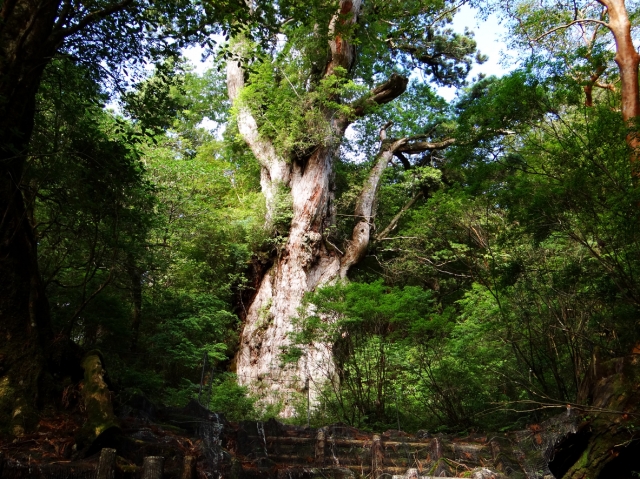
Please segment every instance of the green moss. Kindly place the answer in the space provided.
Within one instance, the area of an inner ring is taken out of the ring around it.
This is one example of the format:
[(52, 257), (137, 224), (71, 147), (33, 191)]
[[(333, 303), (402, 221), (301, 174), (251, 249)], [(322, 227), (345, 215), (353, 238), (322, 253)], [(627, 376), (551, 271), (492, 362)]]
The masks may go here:
[(80, 364), (84, 370), (84, 378), (82, 392), (87, 415), (87, 419), (79, 438), (80, 442), (89, 442), (94, 440), (106, 431), (115, 428), (119, 427), (113, 411), (111, 400), (110, 392), (104, 380), (105, 370), (103, 366), (102, 354), (98, 351), (89, 351)]

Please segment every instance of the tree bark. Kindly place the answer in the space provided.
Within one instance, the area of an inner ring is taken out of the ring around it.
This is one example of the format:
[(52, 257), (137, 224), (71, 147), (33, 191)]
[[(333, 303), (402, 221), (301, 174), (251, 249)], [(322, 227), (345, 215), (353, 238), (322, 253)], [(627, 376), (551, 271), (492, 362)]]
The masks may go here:
[(196, 461), (196, 456), (185, 456), (183, 462), (183, 469), (181, 474), (180, 479), (193, 479), (195, 475)]
[(96, 479), (114, 479), (115, 477), (116, 453), (116, 449), (107, 448), (103, 448), (101, 451), (99, 462), (96, 474)]
[(591, 417), (588, 426), (592, 433), (585, 449), (580, 457), (563, 477), (563, 479), (583, 479), (599, 477), (604, 468), (638, 437), (634, 432), (634, 414), (640, 402), (640, 393), (637, 386), (640, 375), (640, 356), (633, 355), (614, 359), (601, 364), (594, 364), (595, 370), (589, 384), (591, 405), (585, 409)]
[(48, 307), (37, 264), (36, 242), (20, 186), (35, 114), (35, 98), (43, 71), (54, 49), (47, 41), (51, 33), (59, 2), (40, 2), (32, 0), (5, 1), (0, 11), (0, 279), (0, 387), (4, 393), (0, 395), (0, 428), (17, 435), (21, 434), (34, 423), (40, 383), (45, 369), (45, 348), (52, 338)]
[(406, 138), (394, 141), (390, 143), (386, 141), (386, 132), (384, 128), (380, 132), (382, 144), (375, 163), (369, 175), (357, 200), (354, 215), (358, 220), (353, 230), (352, 236), (340, 264), (340, 278), (346, 278), (349, 269), (360, 261), (365, 254), (371, 238), (372, 223), (376, 210), (376, 199), (382, 174), (398, 149), (407, 143)]
[[(350, 105), (353, 113), (349, 118), (333, 110), (324, 111), (325, 120), (331, 129), (331, 139), (323, 144), (319, 144), (307, 158), (286, 159), (268, 139), (260, 136), (257, 123), (248, 107), (238, 97), (244, 85), (244, 71), (234, 58), (227, 66), (227, 83), (229, 95), (236, 108), (239, 132), (261, 165), (261, 183), (267, 206), (267, 225), (271, 224), (278, 208), (278, 190), (284, 188), (290, 191), (292, 220), (284, 244), (280, 246), (272, 266), (260, 280), (246, 313), (239, 349), (235, 361), (239, 382), (271, 404), (280, 403), (280, 413), (285, 417), (293, 415), (293, 393), (302, 391), (306, 380), (310, 378), (312, 403), (316, 402), (322, 383), (334, 374), (331, 344), (308, 344), (298, 364), (281, 367), (280, 354), (289, 344), (288, 336), (294, 329), (293, 320), (297, 317), (305, 294), (339, 279), (346, 278), (351, 267), (359, 262), (365, 254), (370, 241), (380, 180), (393, 155), (401, 151), (416, 153), (432, 149), (442, 149), (453, 143), (452, 139), (436, 144), (409, 138), (386, 140), (386, 127), (381, 130), (381, 147), (358, 199), (354, 213), (356, 220), (350, 240), (341, 249), (331, 242), (331, 231), (335, 223), (333, 169), (345, 131), (352, 118), (365, 115), (372, 106), (392, 101), (405, 91), (408, 79), (397, 75), (371, 90), (366, 96)], [(355, 58), (354, 46), (337, 33), (329, 44), (332, 53), (325, 70), (325, 76), (349, 71)], [(331, 30), (336, 29), (336, 22), (356, 22), (361, 3), (343, 0), (330, 25)], [(242, 45), (239, 40), (235, 47), (236, 56), (243, 57)]]
[(628, 128), (626, 139), (627, 144), (631, 151), (630, 158), (633, 180), (638, 181), (640, 174), (638, 163), (640, 159), (640, 138), (638, 132), (638, 118), (640, 114), (640, 93), (638, 83), (638, 68), (640, 64), (640, 56), (634, 47), (631, 32), (631, 26), (624, 0), (598, 0), (600, 4), (606, 7), (609, 17), (608, 27), (613, 33), (616, 45), (616, 53), (615, 60), (619, 68), (621, 83), (622, 109), (622, 116)]
[(164, 457), (160, 456), (149, 456), (144, 458), (142, 470), (142, 479), (162, 479), (164, 471)]
[[(261, 279), (247, 312), (236, 361), (236, 370), (240, 384), (248, 385), (253, 392), (262, 395), (267, 403), (280, 403), (282, 416), (287, 417), (295, 413), (291, 400), (293, 391), (301, 391), (307, 378), (311, 379), (311, 401), (315, 399), (321, 379), (332, 373), (333, 367), (329, 346), (320, 344), (309, 345), (302, 361), (287, 368), (280, 368), (280, 355), (283, 347), (288, 345), (287, 337), (293, 330), (292, 319), (296, 317), (305, 294), (346, 274), (350, 265), (356, 261), (360, 253), (349, 253), (349, 259), (343, 264), (342, 254), (329, 240), (330, 231), (335, 222), (333, 166), (338, 155), (341, 141), (349, 122), (345, 116), (328, 109), (323, 113), (331, 131), (331, 138), (323, 144), (319, 144), (306, 159), (287, 159), (276, 150), (271, 142), (259, 135), (258, 126), (249, 109), (239, 101), (238, 96), (244, 85), (244, 72), (235, 59), (227, 65), (227, 85), (230, 98), (237, 108), (237, 120), (240, 133), (261, 165), (261, 183), (267, 206), (267, 224), (271, 223), (275, 214), (278, 189), (285, 188), (290, 191), (292, 219), (285, 244), (281, 246), (272, 266)], [(354, 47), (340, 32), (344, 26), (357, 22), (362, 0), (342, 0), (330, 24), (332, 35), (329, 44), (331, 55), (325, 69), (325, 77), (350, 69), (356, 56)], [(401, 87), (395, 95), (401, 94), (407, 85), (404, 79)], [(395, 96), (385, 95), (384, 101), (391, 101)], [(241, 43), (236, 48), (236, 53), (241, 53)], [(380, 93), (373, 90), (371, 98)]]

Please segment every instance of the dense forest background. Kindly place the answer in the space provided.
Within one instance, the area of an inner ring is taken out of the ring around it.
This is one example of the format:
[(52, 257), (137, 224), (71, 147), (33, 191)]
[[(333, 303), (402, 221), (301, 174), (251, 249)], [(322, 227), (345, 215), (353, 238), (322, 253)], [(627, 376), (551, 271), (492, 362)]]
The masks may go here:
[[(276, 368), (298, 362), (310, 343), (330, 344), (336, 368), (328, 370), (310, 420), (315, 425), (340, 422), (367, 429), (451, 430), (523, 428), (529, 422), (587, 400), (581, 387), (595, 358), (600, 361), (629, 354), (640, 338), (640, 192), (634, 180), (634, 154), (625, 140), (633, 128), (622, 119), (620, 78), (612, 35), (598, 23), (575, 22), (577, 13), (555, 1), (551, 6), (525, 1), (499, 11), (510, 32), (507, 40), (519, 55), (518, 67), (504, 77), (465, 78), (476, 53), (473, 37), (450, 31), (453, 8), (427, 1), (440, 16), (429, 25), (412, 26), (432, 32), (431, 57), (423, 68), (408, 54), (382, 53), (380, 45), (411, 39), (412, 32), (368, 42), (365, 37), (389, 34), (362, 26), (354, 35), (362, 55), (356, 74), (307, 88), (317, 66), (314, 54), (323, 38), (301, 15), (260, 41), (242, 58), (226, 43), (212, 51), (214, 68), (198, 75), (176, 50), (115, 79), (84, 63), (73, 48), (55, 55), (45, 68), (36, 98), (35, 123), (20, 187), (37, 243), (37, 258), (55, 333), (85, 349), (102, 351), (113, 390), (122, 404), (141, 395), (161, 405), (183, 405), (200, 392), (209, 407), (234, 419), (277, 416), (280, 405), (261, 402), (261, 395), (240, 385), (233, 369), (243, 320), (258, 278), (281, 251), (291, 222), (286, 191), (281, 192), (267, 226), (260, 165), (238, 132), (237, 107), (228, 100), (226, 62), (243, 62), (246, 84), (244, 100), (257, 119), (261, 134), (296, 158), (325, 135), (322, 114), (336, 97), (357, 99), (394, 72), (409, 79), (404, 93), (394, 102), (371, 105), (367, 115), (354, 118), (335, 166), (336, 223), (325, 240), (340, 253), (352, 238), (356, 206), (385, 138), (414, 138), (439, 146), (394, 154), (382, 172), (366, 255), (352, 267), (347, 278), (307, 294)], [(307, 423), (307, 391), (292, 391), (296, 413), (289, 421)], [(435, 85), (458, 85), (458, 94), (450, 103), (437, 95)], [(605, 20), (605, 11), (596, 1), (579, 14)], [(372, 1), (367, 18), (387, 18), (383, 7)], [(316, 15), (332, 13), (336, 6), (314, 5)], [(636, 20), (635, 6), (628, 4), (630, 19)]]

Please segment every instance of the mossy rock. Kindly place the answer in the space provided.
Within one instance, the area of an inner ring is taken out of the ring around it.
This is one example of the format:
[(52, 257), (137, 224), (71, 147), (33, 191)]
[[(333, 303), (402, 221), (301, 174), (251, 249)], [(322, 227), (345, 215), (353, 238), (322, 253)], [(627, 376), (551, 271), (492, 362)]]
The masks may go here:
[(114, 414), (110, 391), (104, 379), (106, 372), (102, 355), (99, 351), (95, 350), (87, 353), (81, 363), (84, 373), (82, 395), (86, 409), (87, 419), (77, 439), (80, 444), (85, 445), (93, 443), (97, 438), (106, 433), (113, 434), (114, 430), (119, 430), (119, 424)]

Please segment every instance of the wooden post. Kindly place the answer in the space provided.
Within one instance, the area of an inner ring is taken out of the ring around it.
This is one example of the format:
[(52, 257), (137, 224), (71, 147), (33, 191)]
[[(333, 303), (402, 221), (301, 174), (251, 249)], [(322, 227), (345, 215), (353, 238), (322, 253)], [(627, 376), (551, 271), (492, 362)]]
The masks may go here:
[(442, 476), (447, 473), (443, 474), (446, 469), (445, 465), (440, 461), (443, 456), (442, 446), (441, 442), (438, 438), (434, 438), (430, 446), (431, 450), (431, 454), (432, 462), (436, 464), (436, 468), (433, 472), (434, 476)]
[(185, 456), (184, 458), (182, 475), (180, 479), (193, 479), (195, 470), (196, 460), (195, 456)]
[(414, 468), (409, 468), (406, 473), (405, 476), (406, 479), (419, 479), (418, 469)]
[(372, 439), (371, 458), (371, 475), (372, 479), (379, 479), (383, 474), (383, 452), (380, 435), (374, 434)]
[(325, 455), (325, 432), (323, 429), (319, 429), (316, 436), (315, 455), (315, 462), (318, 467), (322, 467), (324, 465)]
[(160, 456), (149, 456), (144, 458), (143, 464), (142, 475), (142, 479), (162, 479), (164, 462), (164, 457)]
[(103, 448), (100, 455), (96, 479), (115, 479), (115, 474), (116, 450), (108, 448)]

